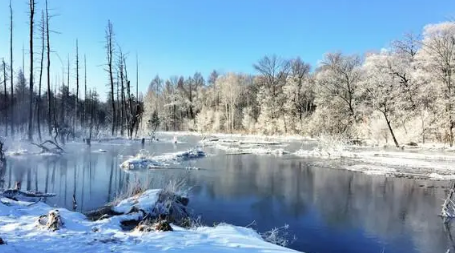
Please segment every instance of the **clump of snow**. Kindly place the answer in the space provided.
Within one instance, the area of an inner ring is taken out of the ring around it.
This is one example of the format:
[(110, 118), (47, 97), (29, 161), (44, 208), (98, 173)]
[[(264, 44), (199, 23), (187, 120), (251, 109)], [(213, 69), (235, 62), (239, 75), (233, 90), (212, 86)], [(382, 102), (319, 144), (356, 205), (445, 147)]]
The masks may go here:
[(122, 169), (123, 168), (132, 170), (136, 169), (147, 168), (157, 168), (169, 166), (171, 164), (179, 163), (180, 162), (195, 159), (202, 158), (206, 156), (205, 152), (199, 149), (192, 149), (187, 151), (182, 152), (170, 153), (157, 156), (149, 155), (146, 150), (141, 150), (138, 155), (135, 156), (128, 159), (121, 164)]
[(152, 212), (152, 210), (155, 206), (156, 202), (158, 201), (159, 195), (161, 191), (160, 189), (151, 189), (153, 190), (148, 190), (141, 194), (140, 195), (131, 197), (123, 200), (113, 207), (113, 211), (120, 213), (128, 213), (134, 208), (141, 210)]
[[(233, 226), (225, 224), (214, 227), (198, 227), (194, 229), (184, 229), (171, 224), (173, 232), (165, 232), (153, 231), (145, 234), (137, 231), (123, 231), (120, 226), (120, 221), (128, 215), (117, 216), (97, 221), (91, 221), (83, 214), (66, 210), (62, 208), (54, 209), (41, 201), (35, 204), (6, 200), (8, 204), (3, 204), (3, 198), (0, 204), (0, 230), (2, 234), (2, 239), (8, 243), (0, 246), (0, 252), (10, 253), (15, 252), (98, 252), (167, 252), (171, 251), (190, 252), (296, 252), (265, 241), (253, 229)], [(50, 212), (58, 212), (64, 224), (58, 231), (44, 231), (37, 225), (38, 217)], [(137, 198), (135, 203), (128, 201), (119, 203), (117, 207), (125, 211), (132, 205), (140, 205), (145, 208), (156, 199), (156, 193), (160, 190), (150, 190), (145, 192), (145, 196)], [(136, 218), (137, 213), (131, 213), (129, 218)]]

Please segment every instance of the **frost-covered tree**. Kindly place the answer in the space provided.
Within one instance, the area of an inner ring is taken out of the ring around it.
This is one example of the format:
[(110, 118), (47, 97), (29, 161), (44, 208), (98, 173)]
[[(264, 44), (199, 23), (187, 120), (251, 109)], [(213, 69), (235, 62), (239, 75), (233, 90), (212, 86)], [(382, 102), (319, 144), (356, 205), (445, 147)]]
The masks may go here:
[(357, 110), (359, 99), (357, 95), (358, 86), (362, 77), (362, 73), (360, 69), (361, 63), (360, 57), (356, 55), (344, 55), (340, 53), (327, 53), (316, 74), (317, 92), (316, 106), (330, 114), (332, 125), (327, 125), (327, 121), (318, 123), (324, 123), (323, 129), (332, 134), (342, 134), (353, 135), (350, 131), (354, 123), (360, 118), (360, 114)]
[(269, 134), (275, 134), (279, 132), (278, 124), (283, 122), (282, 126), (285, 126), (284, 118), (280, 113), (283, 109), (284, 103), (286, 99), (283, 93), (283, 87), (285, 84), (290, 68), (290, 61), (284, 60), (274, 55), (272, 56), (267, 56), (259, 60), (257, 64), (253, 65), (256, 70), (261, 74), (254, 79), (257, 86), (259, 87), (257, 95), (257, 101), (260, 107), (257, 123), (258, 131)]
[(305, 63), (299, 58), (291, 61), (291, 72), (287, 78), (286, 83), (283, 87), (283, 94), (285, 98), (284, 107), (285, 117), (285, 121), (287, 125), (287, 130), (291, 132), (300, 132), (302, 129), (302, 120), (312, 112), (314, 108), (313, 101), (314, 103), (314, 94), (313, 89), (314, 83), (310, 74), (310, 65)]
[(383, 116), (391, 135), (395, 145), (399, 148), (399, 144), (393, 130), (393, 124), (401, 116), (399, 115), (404, 108), (402, 108), (403, 102), (407, 100), (405, 95), (403, 96), (404, 87), (400, 86), (401, 79), (393, 72), (393, 66), (396, 54), (384, 51), (378, 54), (372, 54), (366, 57), (363, 67), (365, 77), (363, 82), (359, 87), (360, 92), (363, 92), (362, 101), (366, 108), (379, 111)]
[[(218, 77), (216, 81), (216, 85), (220, 90), (222, 95), (221, 98), (221, 102), (224, 108), (224, 114), (226, 118), (225, 124), (226, 123), (225, 127), (226, 131), (233, 132), (235, 129), (236, 121), (235, 117), (238, 111), (237, 106), (239, 102), (239, 98), (242, 92), (244, 87), (243, 83), (245, 78), (241, 75), (236, 74), (232, 73), (228, 73), (228, 74)], [(237, 122), (238, 125), (241, 121)]]
[(441, 111), (441, 115), (444, 119), (443, 127), (445, 128), (444, 138), (453, 146), (454, 138), (453, 130), (455, 126), (455, 103), (454, 78), (455, 72), (455, 22), (445, 22), (440, 24), (428, 25), (424, 28), (423, 36), (422, 47), (418, 52), (416, 56), (417, 60), (417, 65), (421, 72), (421, 78), (425, 79), (430, 83), (434, 90), (438, 91), (440, 95), (438, 99), (440, 101), (439, 106)]

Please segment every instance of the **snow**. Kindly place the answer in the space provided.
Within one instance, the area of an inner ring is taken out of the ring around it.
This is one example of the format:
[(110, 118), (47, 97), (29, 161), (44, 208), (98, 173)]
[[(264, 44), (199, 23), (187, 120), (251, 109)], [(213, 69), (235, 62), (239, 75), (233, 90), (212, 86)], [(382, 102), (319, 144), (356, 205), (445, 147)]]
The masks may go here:
[(151, 212), (157, 201), (159, 196), (159, 193), (162, 191), (159, 189), (151, 189), (153, 190), (148, 190), (146, 191), (142, 194), (138, 196), (128, 198), (121, 201), (116, 205), (113, 207), (113, 211), (120, 213), (126, 213), (130, 212), (135, 206), (138, 209), (145, 210)]
[[(19, 252), (23, 253), (34, 252), (64, 252), (68, 253), (77, 252), (161, 252), (168, 251), (191, 252), (282, 252), (296, 252), (286, 248), (266, 242), (252, 229), (223, 224), (213, 227), (199, 227), (192, 229), (185, 229), (172, 225), (174, 232), (161, 232), (157, 231), (146, 233), (135, 231), (123, 231), (120, 227), (120, 220), (139, 214), (128, 214), (92, 222), (87, 219), (83, 214), (66, 210), (62, 208), (54, 209), (46, 204), (41, 202), (33, 204), (26, 202), (18, 202), (2, 198), (0, 205), (0, 237), (6, 241), (7, 245), (0, 245), (0, 252), (5, 253)], [(161, 190), (148, 190), (143, 195), (120, 202), (116, 207), (119, 211), (128, 211), (133, 206), (138, 205), (142, 208), (153, 208), (153, 204), (157, 199), (157, 193)], [(59, 230), (52, 232), (43, 227), (39, 226), (37, 221), (39, 216), (48, 213), (53, 210), (58, 210), (63, 220), (63, 227)]]
[(330, 159), (337, 159), (345, 157), (354, 157), (355, 155), (354, 153), (339, 149), (333, 149), (335, 148), (326, 149), (316, 148), (312, 150), (300, 149), (293, 153), (295, 156), (304, 157), (312, 157)]
[(261, 139), (249, 138), (233, 138), (209, 137), (200, 141), (200, 145), (211, 147), (222, 150), (226, 151), (226, 154), (231, 155), (256, 154), (254, 155), (275, 155), (279, 156), (291, 153), (283, 148), (288, 145), (278, 141), (273, 141)]
[(293, 141), (312, 140), (316, 139), (306, 136), (298, 135), (272, 135), (250, 134), (239, 134), (217, 133), (206, 133), (186, 131), (181, 131), (177, 132), (171, 131), (165, 132), (157, 132), (157, 135), (183, 136), (202, 136), (200, 137), (209, 136), (214, 138), (233, 139), (239, 139), (239, 138), (243, 139), (256, 141), (260, 140), (269, 141), (267, 140), (284, 141)]
[(444, 152), (430, 152), (423, 150), (411, 150), (401, 151), (397, 150), (393, 151), (389, 150), (374, 150), (370, 147), (364, 148), (345, 146), (346, 147), (326, 148), (316, 148), (312, 150), (306, 150), (302, 149), (295, 152), (293, 155), (306, 158), (333, 159), (343, 159), (343, 161), (348, 161), (349, 165), (345, 166), (341, 166), (341, 168), (353, 171), (361, 172), (372, 175), (381, 175), (401, 177), (417, 178), (437, 180), (446, 180), (455, 179), (455, 167), (452, 166), (455, 162), (455, 154)]
[(364, 172), (362, 173), (373, 175), (386, 175), (389, 173), (394, 173), (398, 171), (395, 169), (383, 166), (374, 165), (368, 164), (355, 164), (357, 165), (346, 166), (345, 169), (353, 171)]
[(169, 153), (161, 155), (155, 156), (147, 154), (145, 151), (142, 151), (137, 155), (128, 159), (121, 164), (122, 168), (133, 170), (143, 168), (159, 168), (169, 166), (170, 164), (174, 164), (183, 161), (195, 159), (202, 158), (206, 156), (205, 152), (199, 149), (193, 149), (181, 152)]

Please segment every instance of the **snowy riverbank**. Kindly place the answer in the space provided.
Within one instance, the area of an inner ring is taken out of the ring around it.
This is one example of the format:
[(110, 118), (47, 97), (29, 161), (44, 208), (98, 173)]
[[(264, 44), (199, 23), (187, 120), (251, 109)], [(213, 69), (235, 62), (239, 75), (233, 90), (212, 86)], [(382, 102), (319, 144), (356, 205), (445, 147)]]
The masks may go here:
[[(54, 209), (45, 203), (39, 202), (34, 204), (2, 198), (0, 205), (0, 237), (7, 243), (0, 246), (0, 252), (9, 253), (19, 252), (23, 253), (30, 252), (127, 252), (162, 252), (167, 251), (190, 252), (296, 252), (289, 249), (266, 242), (252, 229), (223, 224), (215, 227), (199, 227), (187, 229), (171, 225), (173, 231), (164, 232), (160, 231), (142, 232), (135, 230), (127, 231), (122, 229), (121, 221), (135, 215), (126, 213), (135, 209), (144, 210), (150, 212), (158, 208), (159, 190), (149, 190), (138, 196), (129, 198), (118, 203), (114, 210), (125, 214), (95, 221), (91, 221), (83, 214), (66, 210), (62, 208)], [(38, 220), (39, 216), (48, 214), (51, 210), (57, 210), (63, 222), (62, 227), (54, 232), (44, 227), (39, 225)]]
[(438, 180), (450, 180), (455, 179), (455, 154), (450, 152), (425, 148), (416, 149), (418, 148), (400, 150), (395, 148), (387, 149), (383, 148), (353, 147), (346, 146), (341, 148), (317, 148), (310, 150), (305, 150), (301, 149), (292, 154), (304, 158), (331, 160), (341, 160), (339, 168), (374, 175), (380, 175), (398, 177)]

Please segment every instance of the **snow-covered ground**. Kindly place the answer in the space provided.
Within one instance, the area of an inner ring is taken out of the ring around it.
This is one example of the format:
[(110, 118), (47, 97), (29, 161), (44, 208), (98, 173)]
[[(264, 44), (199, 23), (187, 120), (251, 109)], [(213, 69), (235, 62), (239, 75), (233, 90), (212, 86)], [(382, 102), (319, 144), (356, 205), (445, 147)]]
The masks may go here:
[(212, 136), (203, 138), (199, 143), (204, 147), (214, 147), (214, 148), (226, 151), (226, 154), (231, 155), (255, 154), (258, 155), (283, 155), (291, 153), (284, 149), (288, 144), (279, 141), (275, 141), (263, 139), (256, 139), (256, 137), (247, 137), (243, 136), (241, 137), (237, 136), (223, 137)]
[(316, 148), (312, 150), (297, 150), (294, 155), (307, 158), (340, 159), (347, 161), (348, 165), (343, 165), (339, 168), (361, 172), (368, 174), (392, 176), (399, 177), (418, 178), (440, 180), (448, 180), (455, 179), (455, 154), (448, 152), (430, 152), (424, 149), (417, 151), (415, 148), (411, 150), (396, 150), (394, 151), (381, 149), (373, 150), (369, 148), (343, 147), (345, 148)]
[[(174, 231), (165, 232), (155, 231), (150, 232), (124, 231), (119, 224), (121, 220), (135, 214), (126, 214), (97, 221), (89, 221), (86, 216), (80, 213), (69, 211), (61, 208), (57, 209), (63, 221), (63, 227), (53, 232), (42, 226), (38, 225), (38, 216), (47, 214), (52, 210), (56, 210), (44, 203), (40, 202), (33, 204), (26, 202), (20, 202), (2, 198), (0, 205), (0, 237), (7, 243), (0, 246), (0, 253), (63, 252), (170, 252), (174, 251), (182, 252), (296, 252), (286, 248), (266, 242), (254, 230), (225, 224), (214, 227), (199, 227), (192, 229), (186, 229), (171, 225)], [(133, 197), (120, 202), (116, 207), (117, 211), (124, 212), (131, 210), (133, 206), (143, 209), (152, 210), (158, 198), (159, 190), (149, 190), (138, 197)]]
[(241, 139), (260, 140), (267, 140), (290, 141), (314, 140), (317, 140), (308, 136), (294, 135), (271, 135), (249, 134), (238, 134), (216, 133), (204, 133), (185, 131), (173, 132), (170, 131), (166, 132), (157, 132), (157, 135), (172, 136), (196, 136), (207, 137), (207, 136), (220, 138), (227, 139), (236, 139), (243, 138)]

